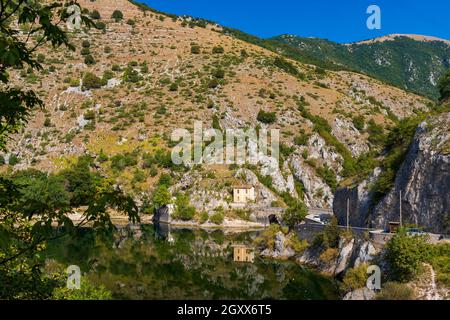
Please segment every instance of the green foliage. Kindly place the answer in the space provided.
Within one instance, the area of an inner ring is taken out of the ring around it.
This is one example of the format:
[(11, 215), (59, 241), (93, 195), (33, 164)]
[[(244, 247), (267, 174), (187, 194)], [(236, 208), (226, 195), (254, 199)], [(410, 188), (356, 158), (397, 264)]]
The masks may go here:
[(107, 81), (98, 77), (95, 74), (88, 72), (84, 75), (83, 80), (83, 87), (82, 85), (83, 90), (99, 89), (100, 88), (105, 85), (106, 85)]
[(295, 228), (295, 227), (305, 219), (308, 213), (308, 210), (306, 206), (303, 202), (298, 202), (297, 202), (286, 210), (283, 216), (283, 220), (286, 225), (291, 229)]
[(221, 46), (215, 46), (214, 48), (213, 46), (212, 53), (215, 54), (220, 54), (224, 53), (224, 48)]
[(389, 262), (393, 278), (397, 280), (404, 281), (409, 280), (420, 272), (422, 263), (426, 261), (428, 257), (428, 246), (426, 236), (409, 236), (406, 231), (402, 230), (394, 236), (387, 244), (387, 253), (386, 257)]
[(84, 59), (84, 63), (87, 65), (92, 65), (96, 63), (96, 62), (92, 55), (91, 54), (87, 54)]
[(415, 300), (415, 294), (413, 289), (406, 284), (394, 282), (387, 282), (382, 289), (376, 296), (376, 300), (384, 300), (388, 301), (399, 300)]
[(305, 129), (301, 129), (299, 134), (298, 135), (294, 137), (294, 143), (299, 146), (302, 146), (307, 145), (308, 141), (310, 137), (310, 134), (306, 134), (304, 130)]
[(297, 69), (292, 63), (281, 57), (275, 57), (273, 61), (273, 65), (288, 73), (292, 75), (297, 76), (299, 75), (299, 73)]
[(339, 229), (338, 222), (337, 218), (334, 216), (332, 218), (325, 227), (323, 232), (319, 233), (314, 240), (314, 245), (323, 247), (324, 248), (331, 248), (335, 249), (338, 248), (340, 239), (341, 237), (341, 230)]
[(213, 214), (211, 216), (209, 220), (213, 223), (217, 225), (221, 225), (223, 223), (225, 214), (224, 211), (223, 207), (219, 207), (215, 209)]
[(367, 282), (368, 276), (367, 272), (368, 266), (367, 264), (361, 264), (357, 267), (348, 269), (344, 277), (342, 285), (345, 292), (348, 292), (365, 287)]
[(199, 45), (197, 45), (193, 44), (192, 46), (191, 44), (191, 53), (194, 54), (199, 54), (201, 53), (201, 49)]
[(142, 77), (137, 70), (135, 70), (132, 66), (128, 66), (125, 70), (123, 77), (124, 82), (135, 83), (136, 83), (142, 80), (143, 79)]
[(438, 85), (440, 97), (441, 102), (442, 101), (444, 101), (450, 98), (450, 69), (448, 69), (446, 73), (440, 78)]
[(331, 169), (328, 166), (324, 165), (324, 166), (317, 168), (316, 167), (316, 172), (327, 184), (331, 189), (334, 193), (335, 192), (338, 184), (336, 176), (336, 173)]
[(166, 185), (159, 185), (156, 189), (153, 195), (152, 202), (155, 209), (159, 208), (172, 203), (172, 197)]
[(111, 300), (112, 296), (111, 292), (106, 289), (103, 285), (95, 285), (91, 283), (85, 276), (81, 277), (80, 289), (74, 289), (72, 290), (62, 286), (56, 289), (53, 294), (53, 299), (58, 300), (98, 300)]
[(129, 153), (119, 154), (116, 155), (111, 158), (111, 169), (117, 172), (122, 171), (127, 167), (131, 167), (137, 165), (137, 155), (134, 151), (133, 153)]
[(274, 112), (267, 112), (263, 110), (260, 110), (257, 116), (257, 120), (263, 123), (267, 124), (271, 124), (275, 122), (276, 122), (276, 113)]
[(364, 129), (365, 125), (365, 121), (364, 116), (360, 115), (352, 118), (353, 125), (354, 125), (357, 130), (362, 131)]
[(119, 10), (115, 10), (112, 14), (111, 18), (113, 19), (117, 22), (122, 21), (124, 17), (122, 12)]
[(175, 219), (179, 219), (185, 221), (189, 221), (193, 219), (196, 213), (195, 208), (196, 207), (191, 206), (190, 203), (189, 196), (185, 195), (178, 195), (175, 202), (176, 208), (174, 213), (174, 217)]
[(89, 15), (91, 19), (97, 19), (95, 20), (101, 19), (101, 16), (98, 10), (93, 10)]

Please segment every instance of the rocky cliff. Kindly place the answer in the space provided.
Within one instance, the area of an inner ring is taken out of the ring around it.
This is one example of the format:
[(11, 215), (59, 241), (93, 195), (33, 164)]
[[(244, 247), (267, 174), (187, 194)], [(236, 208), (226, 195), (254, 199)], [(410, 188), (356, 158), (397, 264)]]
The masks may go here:
[(449, 231), (446, 222), (450, 213), (450, 127), (450, 113), (445, 113), (439, 116), (429, 119), (421, 124), (418, 128), (406, 159), (397, 174), (394, 187), (375, 208), (372, 217), (372, 226), (384, 228), (389, 221), (398, 221), (400, 201), (399, 195), (402, 190), (402, 200), (403, 223), (415, 224), (425, 228), (430, 232), (443, 233)]
[(346, 222), (347, 199), (349, 199), (350, 207), (350, 225), (361, 227), (386, 228), (390, 221), (399, 221), (400, 191), (402, 192), (402, 205), (403, 223), (408, 224), (414, 224), (424, 228), (428, 231), (438, 233), (448, 232), (448, 221), (450, 198), (450, 159), (449, 155), (450, 149), (449, 134), (450, 113), (445, 113), (426, 120), (417, 128), (414, 138), (404, 162), (397, 173), (394, 187), (376, 206), (372, 202), (372, 195), (369, 187), (379, 174), (379, 169), (375, 170), (374, 174), (368, 179), (355, 187), (339, 189), (335, 195), (333, 206), (335, 212), (341, 224)]

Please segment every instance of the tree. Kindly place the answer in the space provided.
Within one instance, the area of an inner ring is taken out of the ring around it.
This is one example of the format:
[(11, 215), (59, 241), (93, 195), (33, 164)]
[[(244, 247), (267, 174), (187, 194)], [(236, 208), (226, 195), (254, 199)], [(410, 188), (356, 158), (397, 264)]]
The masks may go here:
[(113, 19), (117, 22), (122, 21), (124, 17), (122, 12), (119, 10), (115, 10), (112, 14), (111, 18)]
[(448, 99), (450, 98), (450, 69), (448, 69), (448, 71), (443, 75), (439, 81), (438, 86), (440, 94), (440, 100), (444, 102)]
[(276, 120), (276, 113), (274, 112), (267, 112), (263, 110), (260, 110), (257, 116), (257, 120), (263, 123), (267, 124), (271, 124), (275, 122)]
[(174, 216), (174, 218), (183, 220), (184, 221), (188, 221), (193, 219), (195, 215), (196, 211), (194, 207), (190, 205), (189, 197), (186, 195), (178, 195), (175, 202), (176, 208)]
[[(9, 70), (27, 68), (38, 71), (43, 70), (41, 63), (36, 57), (36, 51), (41, 47), (49, 43), (55, 48), (64, 45), (70, 50), (74, 49), (65, 33), (58, 25), (67, 22), (68, 15), (62, 3), (55, 2), (50, 4), (26, 0), (10, 1), (0, 0), (0, 81), (4, 85), (0, 91), (0, 145), (0, 149), (5, 150), (8, 137), (19, 130), (20, 126), (25, 124), (33, 109), (43, 107), (42, 101), (33, 90), (25, 90), (9, 85)], [(92, 26), (92, 22), (83, 15), (81, 20), (88, 26)], [(20, 29), (25, 30), (25, 35), (23, 35)], [(18, 23), (19, 28), (15, 28)]]
[(402, 230), (394, 236), (387, 244), (387, 259), (390, 265), (393, 277), (395, 279), (402, 281), (408, 280), (420, 271), (422, 263), (426, 261), (428, 257), (427, 254), (429, 251), (428, 245), (425, 236), (409, 236), (405, 230)]
[(287, 209), (283, 217), (283, 219), (286, 224), (291, 230), (305, 219), (308, 213), (308, 211), (306, 205), (302, 202), (298, 201), (294, 205)]
[(171, 203), (171, 195), (166, 185), (162, 185), (158, 186), (153, 195), (153, 200), (152, 198), (153, 206), (156, 210), (157, 209), (162, 207)]
[[(46, 299), (52, 296), (54, 288), (61, 284), (53, 276), (42, 273), (42, 260), (39, 256), (48, 240), (70, 235), (90, 221), (94, 229), (114, 229), (107, 211), (111, 208), (127, 213), (131, 221), (138, 221), (137, 207), (131, 198), (105, 180), (94, 189), (83, 199), (87, 206), (83, 220), (75, 226), (68, 216), (70, 209), (66, 202), (69, 193), (72, 202), (77, 189), (70, 190), (63, 188), (60, 180), (67, 177), (45, 177), (39, 174), (32, 174), (33, 178), (25, 183), (8, 176), (0, 176), (0, 299)], [(0, 149), (6, 150), (6, 143), (10, 135), (17, 132), (28, 120), (34, 109), (43, 107), (43, 102), (33, 90), (26, 90), (10, 85), (9, 76), (10, 70), (28, 68), (31, 72), (44, 70), (36, 56), (36, 51), (41, 47), (48, 44), (55, 48), (65, 45), (70, 51), (74, 49), (67, 35), (60, 25), (66, 23), (69, 17), (66, 7), (60, 2), (27, 1), (23, 0), (10, 1), (0, 0), (0, 80), (3, 84), (0, 90)], [(82, 22), (88, 27), (94, 26), (92, 21), (83, 15)], [(59, 234), (55, 232), (54, 223), (58, 227), (65, 227), (66, 232)]]
[(89, 14), (91, 15), (89, 15), (91, 19), (95, 19), (96, 20), (101, 19), (101, 16), (98, 10), (94, 10)]

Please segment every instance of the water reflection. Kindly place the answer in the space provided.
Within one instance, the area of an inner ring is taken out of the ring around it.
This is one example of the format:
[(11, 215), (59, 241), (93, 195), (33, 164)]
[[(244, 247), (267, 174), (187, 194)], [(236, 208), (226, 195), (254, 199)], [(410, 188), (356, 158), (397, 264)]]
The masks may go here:
[(148, 225), (138, 226), (132, 225), (121, 227), (114, 235), (95, 235), (90, 229), (83, 230), (75, 238), (51, 243), (47, 251), (46, 259), (53, 259), (64, 265), (78, 265), (93, 283), (102, 283), (113, 292), (114, 298), (121, 299), (333, 299), (337, 298), (334, 285), (332, 281), (292, 262), (267, 261), (253, 256), (253, 263), (235, 262), (235, 247), (250, 248), (258, 232), (250, 232), (235, 234), (226, 234), (220, 230), (210, 231), (201, 230), (173, 229), (167, 225), (162, 224), (158, 226)]

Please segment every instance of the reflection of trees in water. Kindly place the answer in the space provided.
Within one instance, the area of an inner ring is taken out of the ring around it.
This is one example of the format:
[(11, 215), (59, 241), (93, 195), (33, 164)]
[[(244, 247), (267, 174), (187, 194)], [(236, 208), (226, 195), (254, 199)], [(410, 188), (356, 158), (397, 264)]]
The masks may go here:
[[(94, 236), (91, 231), (80, 235), (79, 242), (68, 245), (62, 243), (56, 244), (49, 248), (53, 257), (64, 263), (78, 264), (94, 283), (102, 283), (113, 292), (115, 298), (148, 299), (253, 299), (303, 296), (298, 292), (303, 290), (303, 286), (307, 286), (307, 293), (313, 292), (315, 296), (324, 297), (324, 294), (333, 297), (331, 290), (325, 291), (326, 286), (331, 286), (328, 280), (317, 286), (314, 281), (308, 281), (305, 277), (321, 277), (314, 274), (309, 275), (298, 266), (291, 262), (279, 262), (256, 260), (255, 264), (237, 263), (233, 262), (231, 245), (238, 243), (251, 243), (254, 234), (246, 233), (235, 235), (227, 235), (219, 231), (209, 232), (202, 230), (166, 230), (166, 236), (152, 226), (144, 226), (138, 230), (134, 228), (122, 228), (114, 236), (104, 237)], [(172, 242), (167, 241), (169, 233), (173, 238)]]

